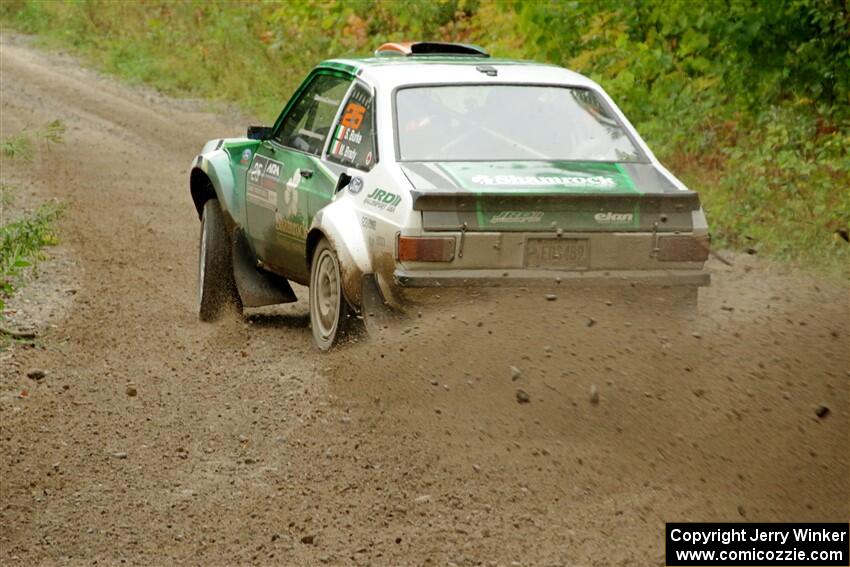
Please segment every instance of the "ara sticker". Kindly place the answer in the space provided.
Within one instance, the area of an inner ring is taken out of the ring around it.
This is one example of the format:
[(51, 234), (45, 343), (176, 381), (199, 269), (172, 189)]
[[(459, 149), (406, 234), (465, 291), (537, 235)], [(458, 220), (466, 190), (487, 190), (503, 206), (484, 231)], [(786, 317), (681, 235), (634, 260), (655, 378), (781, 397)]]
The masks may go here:
[(362, 190), (363, 186), (363, 178), (356, 176), (351, 178), (348, 187), (349, 191), (353, 194), (358, 194)]
[(248, 200), (259, 206), (274, 210), (276, 203), (276, 193), (281, 184), (281, 176), (283, 169), (283, 164), (260, 155), (255, 155), (247, 177), (247, 185), (246, 189)]
[(242, 153), (240, 162), (242, 165), (246, 165), (250, 162), (252, 155), (252, 151), (249, 149), (245, 149)]
[(249, 183), (259, 185), (267, 189), (275, 190), (280, 183), (280, 180), (283, 169), (283, 164), (260, 155), (256, 155), (253, 164), (249, 173)]

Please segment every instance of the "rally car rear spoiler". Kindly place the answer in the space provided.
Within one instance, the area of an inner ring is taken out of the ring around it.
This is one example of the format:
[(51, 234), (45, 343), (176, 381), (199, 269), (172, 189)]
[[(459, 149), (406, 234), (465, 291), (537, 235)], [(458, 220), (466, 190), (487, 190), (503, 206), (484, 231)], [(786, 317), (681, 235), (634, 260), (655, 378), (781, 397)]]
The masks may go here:
[(431, 191), (419, 191), (413, 190), (413, 210), (421, 211), (423, 228), (430, 231), (453, 231), (461, 227), (465, 231), (519, 231), (528, 232), (558, 229), (586, 232), (691, 232), (694, 227), (693, 212), (700, 210), (700, 201), (697, 192), (679, 191), (674, 193), (546, 194), (513, 193), (513, 194)]
[(612, 208), (627, 210), (637, 206), (643, 213), (656, 213), (660, 212), (681, 213), (700, 210), (700, 202), (698, 193), (693, 191), (682, 191), (666, 193), (556, 194), (516, 194), (504, 195), (493, 193), (484, 194), (467, 191), (428, 191), (412, 190), (413, 209), (420, 211), (442, 211), (446, 212), (473, 211), (480, 209), (491, 211), (504, 210), (525, 211), (538, 209), (547, 210), (570, 210), (591, 208), (601, 210)]

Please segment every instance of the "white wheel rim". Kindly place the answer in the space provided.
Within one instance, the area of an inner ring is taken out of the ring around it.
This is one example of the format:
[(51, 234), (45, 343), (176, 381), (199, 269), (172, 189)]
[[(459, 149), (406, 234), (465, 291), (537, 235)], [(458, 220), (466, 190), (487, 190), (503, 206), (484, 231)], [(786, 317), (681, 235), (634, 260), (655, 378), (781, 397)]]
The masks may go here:
[(198, 285), (198, 310), (200, 311), (203, 299), (203, 290), (205, 274), (205, 265), (207, 246), (207, 238), (206, 221), (202, 220), (201, 238), (199, 256)]
[(329, 250), (323, 250), (317, 262), (315, 277), (313, 288), (314, 306), (314, 321), (322, 338), (328, 340), (334, 333), (337, 323), (341, 299), (339, 273), (336, 262)]

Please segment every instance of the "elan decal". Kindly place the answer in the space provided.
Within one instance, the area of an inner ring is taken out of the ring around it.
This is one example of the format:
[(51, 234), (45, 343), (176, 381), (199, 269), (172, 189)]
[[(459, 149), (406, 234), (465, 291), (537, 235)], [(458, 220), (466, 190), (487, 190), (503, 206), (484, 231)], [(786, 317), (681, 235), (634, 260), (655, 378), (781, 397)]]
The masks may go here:
[(598, 224), (621, 224), (632, 223), (634, 219), (634, 215), (631, 213), (616, 213), (609, 211), (595, 214), (593, 218)]

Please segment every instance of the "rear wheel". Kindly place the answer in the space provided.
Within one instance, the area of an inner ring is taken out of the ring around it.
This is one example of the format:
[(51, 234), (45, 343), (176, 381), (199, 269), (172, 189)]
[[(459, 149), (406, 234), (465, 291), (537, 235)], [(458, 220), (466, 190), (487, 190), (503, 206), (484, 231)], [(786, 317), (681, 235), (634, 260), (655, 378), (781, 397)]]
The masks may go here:
[(202, 213), (199, 252), (197, 309), (200, 321), (215, 321), (229, 305), (238, 311), (242, 309), (233, 275), (231, 242), (226, 230), (222, 211), (216, 198), (205, 201)]
[(316, 247), (312, 260), (309, 293), (309, 300), (311, 327), (315, 343), (321, 351), (327, 351), (343, 338), (352, 327), (353, 313), (343, 294), (341, 272), (338, 257), (328, 241), (323, 238)]

